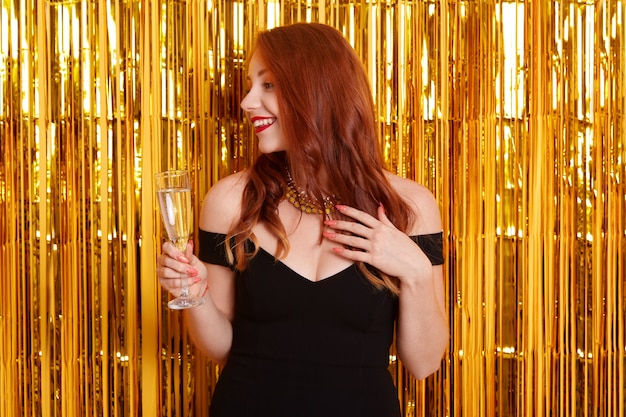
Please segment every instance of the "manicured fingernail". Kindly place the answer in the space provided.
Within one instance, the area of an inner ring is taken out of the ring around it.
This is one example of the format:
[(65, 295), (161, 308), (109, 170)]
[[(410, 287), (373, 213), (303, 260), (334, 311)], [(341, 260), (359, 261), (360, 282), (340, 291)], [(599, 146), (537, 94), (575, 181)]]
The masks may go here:
[(177, 258), (178, 261), (187, 263), (190, 261), (187, 258), (182, 255), (179, 255)]
[(336, 225), (336, 221), (334, 220), (325, 220), (324, 223), (325, 225), (330, 226), (334, 226)]
[(323, 236), (328, 238), (332, 238), (331, 239), (335, 237), (335, 233), (329, 232), (323, 232)]
[(338, 247), (333, 247), (332, 250), (337, 253), (342, 253), (343, 251), (343, 249)]
[(194, 278), (193, 281), (194, 284), (201, 282), (203, 280), (200, 278)]
[(198, 272), (195, 268), (188, 268), (187, 271), (186, 271), (189, 276), (195, 276), (199, 273)]
[(335, 204), (336, 209), (340, 211), (341, 212), (345, 211), (347, 207), (343, 205), (338, 205), (340, 204), (336, 205)]

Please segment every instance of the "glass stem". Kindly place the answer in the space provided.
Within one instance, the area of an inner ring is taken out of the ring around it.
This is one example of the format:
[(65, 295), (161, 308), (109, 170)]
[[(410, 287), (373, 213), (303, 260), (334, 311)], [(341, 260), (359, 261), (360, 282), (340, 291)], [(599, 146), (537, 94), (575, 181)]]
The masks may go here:
[(179, 297), (189, 298), (189, 288), (187, 282), (187, 278), (185, 277), (186, 278), (181, 278), (181, 292)]

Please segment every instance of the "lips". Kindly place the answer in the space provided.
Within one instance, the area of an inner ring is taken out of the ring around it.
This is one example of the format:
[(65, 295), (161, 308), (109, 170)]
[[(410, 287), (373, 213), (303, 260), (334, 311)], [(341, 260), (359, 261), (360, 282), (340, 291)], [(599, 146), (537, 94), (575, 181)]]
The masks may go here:
[(256, 116), (250, 119), (254, 129), (257, 134), (265, 130), (271, 126), (275, 123), (277, 119), (274, 117), (262, 117)]

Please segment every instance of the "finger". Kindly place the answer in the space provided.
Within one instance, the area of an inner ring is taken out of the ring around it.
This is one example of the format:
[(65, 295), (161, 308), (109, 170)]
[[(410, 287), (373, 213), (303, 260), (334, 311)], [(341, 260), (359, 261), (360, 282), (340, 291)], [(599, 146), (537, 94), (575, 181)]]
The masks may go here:
[[(177, 259), (172, 257), (169, 251), (164, 250), (157, 258), (157, 265), (161, 266), (161, 267), (173, 269), (175, 270), (180, 268), (180, 263)], [(176, 255), (176, 253), (173, 254)]]
[(332, 250), (337, 254), (347, 259), (351, 260), (355, 262), (361, 262), (370, 263), (371, 255), (367, 252), (362, 251), (358, 250), (354, 250), (342, 247), (333, 247)]
[(167, 254), (163, 253), (157, 257), (157, 267), (159, 267), (165, 269), (169, 269), (176, 270), (176, 271), (181, 268), (180, 267), (181, 263)]
[[(166, 255), (183, 263), (190, 263), (190, 258), (193, 254), (193, 245), (191, 245), (190, 253), (188, 249), (186, 249), (184, 254), (172, 243), (168, 241), (163, 244), (162, 249), (162, 253)], [(189, 247), (189, 245), (186, 246)]]
[(388, 226), (390, 226), (395, 227), (391, 221), (389, 219), (386, 214), (386, 210), (381, 202), (380, 204), (377, 211), (379, 221)]
[(335, 230), (367, 238), (371, 237), (372, 229), (359, 223), (351, 221), (328, 220), (323, 223), (327, 226)]
[(180, 289), (185, 282), (189, 287), (203, 280), (197, 276), (197, 271), (192, 268), (182, 271), (163, 266), (156, 267), (156, 273), (162, 286), (169, 291)]
[(361, 237), (352, 235), (347, 235), (330, 231), (331, 232), (324, 232), (323, 236), (335, 242), (351, 248), (355, 248), (361, 251), (367, 251), (371, 250), (372, 246), (370, 241)]
[(163, 243), (162, 248), (162, 253), (172, 258), (176, 258), (177, 256), (181, 254), (181, 252), (169, 241), (167, 241)]
[[(191, 277), (194, 277), (198, 275), (198, 270), (187, 261), (182, 262), (178, 259), (174, 259), (165, 254), (162, 254), (157, 257), (157, 275), (161, 277), (171, 278), (177, 274), (185, 274)], [(168, 271), (172, 271), (171, 273)]]
[(187, 259), (191, 259), (192, 255), (193, 255), (194, 245), (193, 240), (189, 240), (189, 241), (185, 249), (184, 255)]
[(378, 220), (369, 214), (367, 213), (349, 206), (341, 205), (336, 205), (337, 210), (338, 210), (343, 214), (354, 219), (363, 224), (369, 227), (375, 226)]
[(156, 273), (160, 280), (169, 281), (173, 279), (179, 278), (183, 271), (177, 269), (175, 265), (169, 265), (169, 263), (166, 259), (166, 261), (160, 263), (160, 264), (156, 269)]

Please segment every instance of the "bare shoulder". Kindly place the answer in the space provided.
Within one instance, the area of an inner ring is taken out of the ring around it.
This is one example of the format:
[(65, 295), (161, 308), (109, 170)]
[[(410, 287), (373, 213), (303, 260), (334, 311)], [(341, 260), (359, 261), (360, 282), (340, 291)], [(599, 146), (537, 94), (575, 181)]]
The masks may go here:
[(248, 171), (246, 170), (228, 176), (220, 180), (212, 186), (206, 195), (202, 204), (199, 219), (199, 227), (204, 230), (219, 233), (227, 233), (230, 229), (235, 220), (239, 218), (243, 191), (247, 182), (248, 176)]
[(436, 233), (442, 231), (441, 215), (438, 203), (431, 191), (426, 187), (414, 181), (390, 173), (386, 173), (389, 181), (392, 186), (399, 194), (414, 209), (415, 215), (415, 220), (409, 233), (410, 235), (414, 235)]

